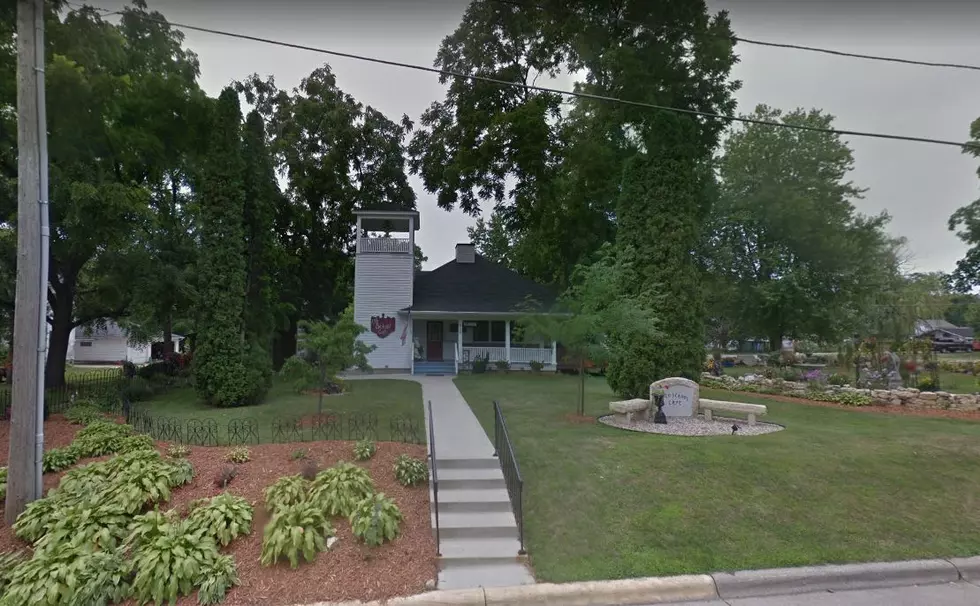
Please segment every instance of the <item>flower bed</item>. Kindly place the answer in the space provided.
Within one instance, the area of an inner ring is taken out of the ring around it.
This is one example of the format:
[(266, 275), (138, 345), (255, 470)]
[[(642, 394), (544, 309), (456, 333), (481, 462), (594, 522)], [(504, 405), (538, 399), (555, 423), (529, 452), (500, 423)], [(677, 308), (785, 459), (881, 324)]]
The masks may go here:
[(719, 378), (704, 372), (700, 383), (705, 387), (735, 391), (778, 395), (857, 406), (871, 405), (902, 406), (914, 409), (939, 410), (974, 411), (980, 410), (980, 397), (975, 394), (953, 394), (945, 392), (927, 392), (909, 388), (889, 390), (883, 389), (860, 389), (849, 386), (825, 385), (776, 379), (769, 379), (759, 376), (748, 375), (741, 377), (723, 376)]

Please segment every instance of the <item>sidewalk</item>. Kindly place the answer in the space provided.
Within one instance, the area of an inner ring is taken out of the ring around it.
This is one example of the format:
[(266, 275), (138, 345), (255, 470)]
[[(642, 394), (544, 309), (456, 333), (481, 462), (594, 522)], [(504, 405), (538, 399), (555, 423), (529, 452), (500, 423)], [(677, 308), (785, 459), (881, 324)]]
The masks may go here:
[(975, 606), (980, 603), (980, 588), (965, 581), (947, 584), (836, 592), (827, 591), (797, 595), (787, 595), (758, 598), (688, 602), (660, 603), (655, 606), (934, 606)]

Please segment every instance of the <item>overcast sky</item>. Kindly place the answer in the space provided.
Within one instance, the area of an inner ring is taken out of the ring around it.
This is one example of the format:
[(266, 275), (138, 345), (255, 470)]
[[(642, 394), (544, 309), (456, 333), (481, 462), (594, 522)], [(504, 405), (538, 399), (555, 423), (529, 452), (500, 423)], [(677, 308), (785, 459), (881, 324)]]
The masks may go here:
[[(733, 75), (744, 82), (738, 96), (739, 112), (749, 112), (759, 102), (784, 109), (817, 107), (836, 115), (838, 128), (966, 141), (970, 123), (980, 115), (980, 71), (910, 66), (742, 44), (736, 48), (741, 59)], [(160, 10), (172, 21), (430, 66), (442, 39), (456, 28), (466, 3), (459, 0), (323, 0), (296, 0), (233, 2), (229, 0), (149, 0), (150, 8)], [(736, 35), (762, 40), (832, 48), (845, 51), (936, 61), (980, 64), (980, 38), (973, 27), (980, 12), (969, 0), (898, 1), (708, 0), (712, 10), (729, 10)], [(908, 238), (915, 270), (951, 270), (965, 248), (946, 226), (950, 213), (978, 197), (977, 161), (952, 147), (850, 137), (856, 160), (853, 182), (870, 190), (857, 207), (867, 214), (886, 210), (892, 215), (891, 232)], [(432, 101), (443, 97), (443, 89), (435, 75), (190, 31), (186, 45), (200, 55), (203, 87), (211, 94), (251, 73), (274, 76), (280, 88), (291, 88), (323, 62), (330, 63), (343, 90), (397, 120), (403, 113), (415, 120)], [(423, 227), (417, 238), (432, 268), (452, 258), (454, 243), (466, 240), (470, 217), (440, 210), (414, 177)], [(98, 7), (118, 8), (122, 2), (89, 0)]]

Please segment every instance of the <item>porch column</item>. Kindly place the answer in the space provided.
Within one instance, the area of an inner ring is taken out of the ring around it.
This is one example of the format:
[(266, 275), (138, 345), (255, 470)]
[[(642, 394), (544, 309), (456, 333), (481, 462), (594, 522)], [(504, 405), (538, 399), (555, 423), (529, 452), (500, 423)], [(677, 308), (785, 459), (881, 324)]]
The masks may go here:
[(458, 318), (457, 323), (458, 351), (458, 362), (463, 362), (463, 320)]
[(557, 345), (556, 341), (552, 341), (552, 364), (557, 365)]
[(511, 324), (510, 320), (505, 320), (505, 338), (506, 360), (508, 364), (511, 362), (511, 344), (510, 340), (511, 330)]

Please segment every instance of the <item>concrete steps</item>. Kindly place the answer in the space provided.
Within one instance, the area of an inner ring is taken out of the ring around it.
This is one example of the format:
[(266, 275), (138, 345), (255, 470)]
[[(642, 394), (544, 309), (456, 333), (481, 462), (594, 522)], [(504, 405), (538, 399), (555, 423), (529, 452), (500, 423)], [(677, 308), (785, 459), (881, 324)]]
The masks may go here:
[(455, 365), (453, 361), (445, 362), (416, 361), (414, 364), (413, 373), (415, 375), (442, 376), (451, 376), (455, 375)]
[(509, 497), (497, 459), (489, 457), (470, 459), (437, 459), (439, 490), (440, 557), (438, 581), (438, 589), (454, 589), (531, 584), (535, 581), (525, 565), (525, 556), (519, 555), (520, 547), (519, 536)]

